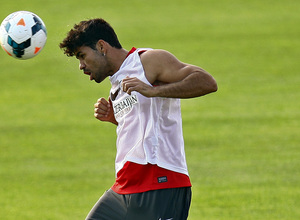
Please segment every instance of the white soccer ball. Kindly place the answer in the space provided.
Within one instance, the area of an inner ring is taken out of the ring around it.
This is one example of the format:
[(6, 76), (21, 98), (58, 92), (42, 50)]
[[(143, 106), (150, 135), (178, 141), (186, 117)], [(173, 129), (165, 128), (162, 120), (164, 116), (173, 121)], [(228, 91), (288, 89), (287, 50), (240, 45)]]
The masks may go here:
[(15, 58), (25, 60), (33, 57), (40, 53), (45, 45), (47, 38), (47, 33), (45, 25), (41, 18), (35, 14), (31, 12), (25, 11), (18, 11), (9, 15), (5, 18), (1, 24), (0, 29), (0, 42), (3, 49), (7, 54)]

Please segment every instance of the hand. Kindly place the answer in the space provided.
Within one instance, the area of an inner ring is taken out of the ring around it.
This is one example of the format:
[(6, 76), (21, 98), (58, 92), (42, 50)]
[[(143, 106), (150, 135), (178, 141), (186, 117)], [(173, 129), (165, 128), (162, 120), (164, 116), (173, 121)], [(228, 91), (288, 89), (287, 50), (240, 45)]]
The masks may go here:
[(94, 104), (95, 109), (94, 110), (95, 113), (94, 114), (95, 118), (99, 119), (101, 121), (105, 121), (113, 123), (117, 125), (118, 124), (114, 116), (114, 114), (111, 101), (109, 97), (108, 102), (105, 98), (101, 98), (96, 101), (98, 102)]
[(123, 79), (122, 84), (123, 91), (131, 95), (131, 92), (134, 91), (138, 92), (147, 97), (153, 97), (154, 95), (154, 87), (151, 86), (143, 82), (137, 78), (135, 77), (131, 78), (127, 76), (127, 77)]

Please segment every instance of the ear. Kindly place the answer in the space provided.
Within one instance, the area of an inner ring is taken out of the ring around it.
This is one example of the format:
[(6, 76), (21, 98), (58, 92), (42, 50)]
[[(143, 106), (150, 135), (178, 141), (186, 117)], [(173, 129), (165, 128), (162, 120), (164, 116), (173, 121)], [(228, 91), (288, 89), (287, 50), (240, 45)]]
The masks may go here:
[(99, 40), (96, 45), (96, 48), (100, 53), (105, 54), (106, 54), (107, 47), (107, 43), (103, 40)]

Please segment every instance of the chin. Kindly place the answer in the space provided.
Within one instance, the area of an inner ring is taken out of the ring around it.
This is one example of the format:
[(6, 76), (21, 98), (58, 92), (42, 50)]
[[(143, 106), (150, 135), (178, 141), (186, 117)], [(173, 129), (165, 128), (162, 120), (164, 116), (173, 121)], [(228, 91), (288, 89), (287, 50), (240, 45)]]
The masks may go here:
[(97, 83), (101, 83), (103, 80), (104, 79), (98, 80), (100, 79), (95, 79), (93, 80)]

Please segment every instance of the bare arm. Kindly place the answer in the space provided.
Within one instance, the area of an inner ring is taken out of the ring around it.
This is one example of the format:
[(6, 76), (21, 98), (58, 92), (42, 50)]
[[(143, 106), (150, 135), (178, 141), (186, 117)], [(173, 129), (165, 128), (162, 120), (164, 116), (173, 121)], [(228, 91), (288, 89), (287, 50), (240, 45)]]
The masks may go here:
[(217, 91), (217, 84), (213, 77), (207, 72), (201, 68), (193, 65), (183, 63), (170, 53), (163, 50), (151, 50), (153, 51), (148, 51), (141, 55), (141, 58), (147, 79), (153, 85), (160, 85), (158, 86), (150, 86), (142, 82), (136, 78), (125, 78), (123, 81), (123, 90), (129, 94), (133, 91), (139, 92), (145, 96), (150, 97), (158, 97), (181, 98), (191, 98), (205, 95), (209, 93)]

